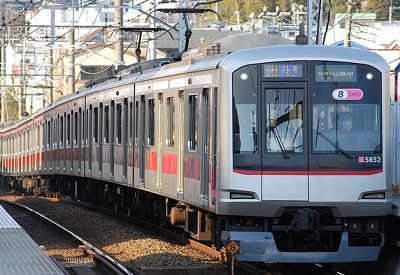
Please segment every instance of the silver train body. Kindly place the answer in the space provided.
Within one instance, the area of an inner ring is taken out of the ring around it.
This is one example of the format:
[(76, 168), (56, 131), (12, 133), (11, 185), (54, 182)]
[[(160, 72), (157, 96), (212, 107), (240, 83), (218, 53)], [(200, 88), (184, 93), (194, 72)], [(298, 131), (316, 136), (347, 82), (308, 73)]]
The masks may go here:
[[(4, 184), (18, 185), (27, 190), (56, 184), (60, 191), (68, 187), (76, 199), (89, 199), (87, 192), (92, 186), (90, 200), (114, 202), (115, 209), (131, 213), (151, 202), (151, 210), (162, 220), (179, 227), (197, 239), (215, 243), (218, 248), (223, 246), (239, 260), (265, 262), (336, 262), (371, 261), (376, 259), (384, 242), (383, 223), (391, 208), (389, 110), (389, 67), (381, 57), (367, 51), (325, 46), (285, 45), (254, 48), (200, 58), (187, 58), (182, 61), (139, 72), (132, 71), (111, 80), (87, 86), (76, 94), (65, 98), (29, 117), (1, 129), (1, 173)], [(343, 127), (352, 118), (351, 127)]]

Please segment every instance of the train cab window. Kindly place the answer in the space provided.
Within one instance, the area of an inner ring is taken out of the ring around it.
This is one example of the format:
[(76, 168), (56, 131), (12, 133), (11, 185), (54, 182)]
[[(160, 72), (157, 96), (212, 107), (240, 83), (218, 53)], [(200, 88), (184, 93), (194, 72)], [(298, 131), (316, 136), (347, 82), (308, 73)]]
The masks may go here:
[(173, 147), (175, 142), (175, 101), (174, 97), (168, 97), (167, 100), (167, 134), (166, 145), (169, 147)]
[(117, 144), (121, 144), (122, 142), (122, 105), (120, 102), (118, 105), (117, 103), (117, 107), (116, 126), (117, 129), (116, 134), (116, 142)]
[(279, 89), (265, 89), (266, 104), (265, 108), (266, 112), (266, 147), (266, 151), (270, 153), (287, 152), (294, 152), (299, 153), (303, 152), (303, 101), (304, 93), (303, 89), (287, 88), (283, 88)]
[(109, 105), (106, 105), (104, 108), (104, 144), (108, 144), (109, 143), (109, 139), (110, 123), (109, 114), (110, 116), (110, 109)]
[(382, 150), (381, 145), (381, 96), (382, 92), (381, 81), (381, 73), (370, 66), (347, 63), (331, 62), (314, 62), (314, 81), (312, 82), (313, 96), (313, 139), (313, 152), (318, 153), (341, 154), (351, 157), (351, 152), (376, 153), (381, 153)]
[(195, 151), (197, 150), (198, 140), (198, 119), (199, 113), (198, 115), (199, 110), (198, 95), (189, 95), (188, 100), (188, 150), (191, 150)]
[(149, 99), (148, 102), (148, 128), (148, 146), (154, 146), (155, 136), (155, 106), (154, 99)]
[(258, 138), (257, 133), (258, 133), (257, 116), (257, 65), (253, 65), (249, 66), (246, 66), (233, 73), (233, 108), (232, 112), (233, 120), (233, 145), (235, 154), (254, 154), (258, 153), (257, 142)]
[(94, 113), (93, 130), (93, 135), (92, 139), (94, 144), (96, 144), (98, 143), (99, 131), (99, 116), (98, 107), (95, 107), (93, 113)]

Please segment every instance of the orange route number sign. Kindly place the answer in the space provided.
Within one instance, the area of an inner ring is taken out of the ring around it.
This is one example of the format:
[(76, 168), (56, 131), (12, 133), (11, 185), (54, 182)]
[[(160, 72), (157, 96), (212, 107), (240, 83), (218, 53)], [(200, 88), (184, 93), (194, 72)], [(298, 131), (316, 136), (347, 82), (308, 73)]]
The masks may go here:
[(231, 241), (231, 242), (227, 244), (226, 249), (228, 251), (233, 255), (237, 253), (240, 249), (240, 247), (238, 243), (234, 241)]

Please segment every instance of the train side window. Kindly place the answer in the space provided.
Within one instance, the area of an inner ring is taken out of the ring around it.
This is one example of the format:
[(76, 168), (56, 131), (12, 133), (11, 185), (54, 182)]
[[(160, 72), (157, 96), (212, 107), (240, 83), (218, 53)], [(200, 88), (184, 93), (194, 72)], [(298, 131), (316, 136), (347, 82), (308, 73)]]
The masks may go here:
[(167, 134), (166, 145), (169, 147), (173, 147), (175, 142), (175, 101), (174, 97), (168, 97), (167, 100)]
[(47, 148), (50, 148), (51, 138), (51, 125), (49, 120), (47, 123), (47, 132), (46, 130), (47, 143), (46, 141)]
[(51, 122), (52, 136), (51, 142), (52, 144), (53, 148), (57, 147), (57, 118), (52, 118)]
[(98, 107), (95, 107), (94, 110), (94, 114), (93, 131), (93, 135), (92, 139), (94, 144), (96, 144), (98, 143), (99, 129), (99, 116)]
[(109, 109), (109, 105), (106, 105), (104, 109), (104, 144), (108, 144), (109, 142), (109, 129), (110, 125), (109, 120), (109, 113), (110, 113)]
[(149, 99), (148, 102), (148, 128), (149, 126), (148, 133), (148, 146), (154, 146), (155, 128), (155, 108), (154, 99)]
[(130, 102), (129, 107), (129, 145), (132, 145), (133, 133), (133, 102)]
[(70, 144), (71, 132), (71, 115), (69, 114), (67, 115), (66, 126), (66, 145), (69, 145)]
[(78, 141), (78, 114), (76, 111), (74, 114), (74, 123), (73, 128), (74, 126), (74, 131), (73, 135), (74, 135), (73, 141), (74, 145), (76, 145)]
[(60, 118), (60, 140), (59, 138), (60, 142), (59, 140), (60, 147), (63, 146), (64, 140), (64, 118), (62, 115)]
[(116, 110), (117, 108), (116, 125), (117, 129), (116, 134), (116, 142), (117, 144), (121, 144), (122, 140), (122, 104), (118, 102)]
[(135, 103), (135, 146), (138, 146), (139, 138), (139, 103), (138, 99)]
[(42, 123), (41, 128), (41, 134), (42, 142), (41, 146), (42, 150), (45, 150), (46, 139), (44, 138), (46, 138), (45, 133), (45, 123), (46, 122)]
[(198, 95), (189, 95), (188, 100), (188, 150), (196, 151), (197, 149), (198, 137)]
[(85, 120), (85, 109), (82, 110), (80, 107), (79, 111), (80, 117), (81, 128), (80, 126), (81, 131), (78, 132), (81, 132), (82, 130), (81, 137), (81, 144), (85, 144), (85, 140), (87, 140), (87, 128), (82, 125), (84, 125), (88, 123)]

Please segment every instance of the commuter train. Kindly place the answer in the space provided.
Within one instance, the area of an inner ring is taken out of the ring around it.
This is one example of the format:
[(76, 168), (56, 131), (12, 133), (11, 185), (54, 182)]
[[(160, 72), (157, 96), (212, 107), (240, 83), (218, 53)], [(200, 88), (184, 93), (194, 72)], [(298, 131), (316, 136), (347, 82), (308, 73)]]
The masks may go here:
[(288, 43), (273, 36), (255, 38), (256, 47), (249, 47), (249, 37), (238, 37), (234, 46), (222, 43), (200, 45), (184, 54), (181, 61), (173, 62), (168, 59), (133, 65), (112, 79), (89, 82), (75, 94), (64, 98), (26, 118), (0, 129), (2, 184), (36, 192), (46, 187), (77, 200), (94, 203), (131, 215), (150, 217), (162, 226), (175, 227), (194, 238), (223, 248), (238, 260), (260, 262), (347, 262), (376, 260), (384, 242), (384, 222), (391, 210), (389, 94), (389, 66), (379, 55), (365, 50), (315, 45), (264, 45)]

